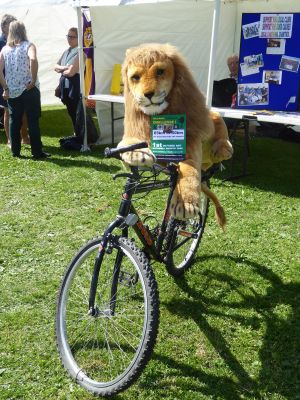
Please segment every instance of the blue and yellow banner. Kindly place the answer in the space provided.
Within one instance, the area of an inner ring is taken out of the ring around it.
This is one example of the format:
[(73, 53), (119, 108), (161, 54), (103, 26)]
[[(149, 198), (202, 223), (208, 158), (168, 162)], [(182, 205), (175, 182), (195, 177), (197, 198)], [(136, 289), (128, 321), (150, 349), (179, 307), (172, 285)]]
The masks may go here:
[[(94, 49), (92, 29), (91, 18), (90, 20), (89, 15), (88, 8), (83, 8), (82, 12), (83, 24), (83, 47), (85, 55), (85, 71), (84, 75), (85, 83), (85, 97), (95, 94), (95, 84), (94, 61)], [(95, 108), (95, 100), (86, 100), (86, 106), (91, 108)]]

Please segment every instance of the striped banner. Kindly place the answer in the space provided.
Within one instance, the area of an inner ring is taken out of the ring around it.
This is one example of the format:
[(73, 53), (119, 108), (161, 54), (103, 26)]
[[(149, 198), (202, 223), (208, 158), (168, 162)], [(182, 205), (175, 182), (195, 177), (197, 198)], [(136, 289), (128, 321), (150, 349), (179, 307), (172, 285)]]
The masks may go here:
[[(87, 8), (82, 8), (83, 28), (83, 47), (85, 55), (85, 71), (84, 75), (85, 83), (85, 97), (95, 94), (95, 84), (94, 61), (94, 53), (92, 27), (89, 10), (88, 6)], [(86, 106), (90, 108), (95, 108), (95, 101), (86, 99)]]

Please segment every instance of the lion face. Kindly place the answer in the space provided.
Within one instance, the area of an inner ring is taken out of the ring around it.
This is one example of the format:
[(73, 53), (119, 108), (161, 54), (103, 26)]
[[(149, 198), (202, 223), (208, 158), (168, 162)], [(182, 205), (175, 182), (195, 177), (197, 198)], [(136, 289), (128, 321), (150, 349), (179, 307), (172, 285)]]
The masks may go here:
[(127, 70), (127, 76), (128, 88), (138, 106), (145, 114), (150, 115), (160, 114), (163, 111), (168, 107), (168, 103), (166, 99), (172, 88), (175, 74), (173, 63), (169, 58), (162, 61), (157, 61), (146, 65), (130, 63)]

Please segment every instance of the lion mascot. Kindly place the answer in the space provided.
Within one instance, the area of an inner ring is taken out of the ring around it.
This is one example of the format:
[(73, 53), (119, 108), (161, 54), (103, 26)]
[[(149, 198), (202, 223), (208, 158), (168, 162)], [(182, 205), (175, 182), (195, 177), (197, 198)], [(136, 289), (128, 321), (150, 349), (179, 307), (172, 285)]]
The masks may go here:
[[(207, 187), (201, 184), (201, 169), (205, 170), (213, 164), (230, 158), (233, 152), (232, 147), (228, 139), (228, 134), (226, 126), (219, 114), (210, 112), (205, 105), (205, 98), (199, 90), (190, 70), (176, 47), (168, 44), (145, 44), (127, 50), (122, 69), (124, 88), (125, 106), (124, 135), (117, 147), (121, 147), (140, 142), (145, 141), (150, 145), (151, 125), (150, 119), (152, 115), (161, 114), (186, 114), (186, 159), (178, 164), (179, 172), (178, 182), (171, 201), (170, 212), (177, 219), (194, 218), (199, 212), (200, 189), (215, 203), (217, 221), (223, 227), (225, 223), (225, 214), (216, 196)], [(157, 160), (151, 150), (147, 148), (121, 154), (124, 165), (150, 166)]]

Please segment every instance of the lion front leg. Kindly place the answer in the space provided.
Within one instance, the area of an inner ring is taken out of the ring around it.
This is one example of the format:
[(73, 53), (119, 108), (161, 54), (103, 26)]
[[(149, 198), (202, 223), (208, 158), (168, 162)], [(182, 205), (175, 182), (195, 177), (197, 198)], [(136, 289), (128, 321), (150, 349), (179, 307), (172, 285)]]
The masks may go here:
[[(141, 167), (143, 166), (147, 167), (151, 167), (156, 160), (155, 156), (149, 148), (139, 149), (123, 153), (120, 155), (122, 160), (126, 166), (137, 166)], [(118, 144), (118, 148), (142, 142), (140, 139), (132, 137), (125, 138)]]
[(191, 160), (185, 160), (179, 164), (179, 172), (178, 181), (173, 195), (171, 200), (170, 209), (171, 214), (177, 219), (181, 220), (195, 217), (199, 214), (200, 210), (199, 204), (200, 202), (201, 178), (201, 174), (195, 166), (195, 163)]

